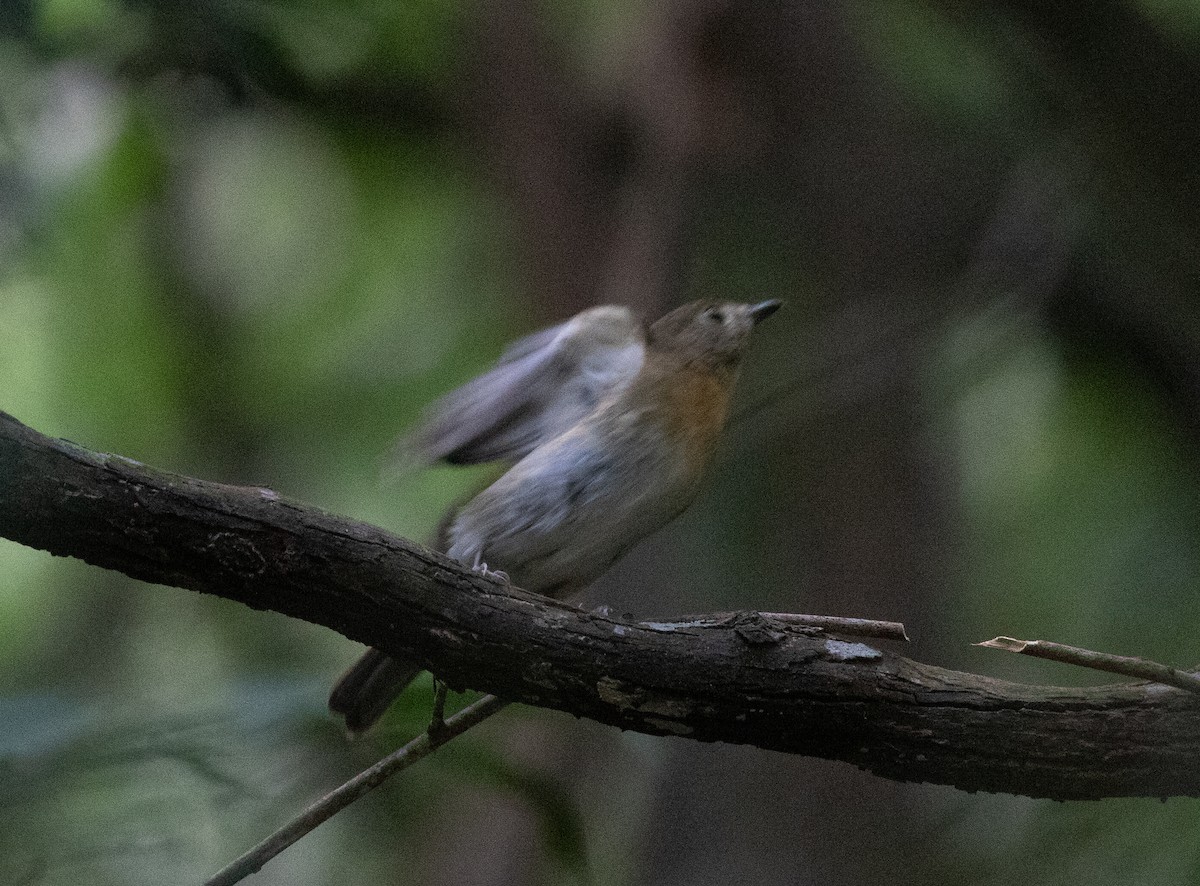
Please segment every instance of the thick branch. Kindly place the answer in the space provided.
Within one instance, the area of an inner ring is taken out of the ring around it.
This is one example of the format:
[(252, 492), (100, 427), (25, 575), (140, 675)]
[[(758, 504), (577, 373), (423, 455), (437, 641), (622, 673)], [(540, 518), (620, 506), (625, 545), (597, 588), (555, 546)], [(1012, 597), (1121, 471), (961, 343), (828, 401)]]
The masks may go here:
[(1156, 683), (1076, 689), (1024, 686), (925, 665), (859, 643), (838, 640), (754, 613), (692, 621), (638, 623), (584, 611), (488, 580), (444, 557), (380, 529), (282, 499), (268, 489), (231, 487), (173, 475), (45, 437), (0, 412), (0, 536), (150, 581), (214, 594), (331, 627), (350, 638), (419, 659), (449, 683), (643, 732), (738, 743), (845, 761), (889, 778), (1062, 799), (1137, 796), (1200, 796), (1200, 698)]

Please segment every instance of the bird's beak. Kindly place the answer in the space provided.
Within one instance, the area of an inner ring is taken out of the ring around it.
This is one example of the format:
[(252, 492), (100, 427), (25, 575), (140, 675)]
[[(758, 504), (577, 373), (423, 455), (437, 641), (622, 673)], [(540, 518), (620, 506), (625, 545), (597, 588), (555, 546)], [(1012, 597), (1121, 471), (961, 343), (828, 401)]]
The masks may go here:
[(755, 324), (760, 322), (774, 313), (782, 306), (782, 302), (777, 299), (771, 299), (752, 306), (748, 312)]

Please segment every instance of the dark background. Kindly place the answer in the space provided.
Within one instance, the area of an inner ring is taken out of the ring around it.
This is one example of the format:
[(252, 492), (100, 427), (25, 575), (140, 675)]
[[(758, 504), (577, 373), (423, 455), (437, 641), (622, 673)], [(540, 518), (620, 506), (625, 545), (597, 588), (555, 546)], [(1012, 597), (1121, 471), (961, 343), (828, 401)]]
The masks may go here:
[[(602, 301), (626, 302), (651, 317), (688, 298), (785, 299), (788, 306), (760, 330), (740, 385), (738, 410), (702, 498), (674, 525), (638, 547), (588, 597), (647, 617), (743, 607), (903, 620), (914, 640), (904, 653), (938, 664), (1034, 682), (1076, 684), (1105, 678), (970, 647), (997, 634), (1049, 639), (1190, 665), (1200, 607), (1200, 315), (1195, 298), (1200, 256), (1200, 6), (1192, 0), (1098, 0), (1089, 4), (861, 2), (591, 2), (0, 0), (0, 407), (42, 431), (205, 479), (257, 484), (419, 538), (487, 472), (436, 469), (381, 487), (378, 472), (391, 442), (433, 397), (488, 365), (507, 340)], [(1200, 879), (1200, 806), (1189, 800), (1061, 804), (885, 782), (840, 764), (623, 733), (546, 711), (512, 709), (455, 743), (270, 863), (255, 884), (639, 884), (1190, 884)], [(423, 680), (371, 738), (350, 746), (323, 709), (327, 686), (358, 648), (330, 631), (175, 589), (154, 587), (0, 541), (0, 880), (19, 884), (195, 883), (329, 788), (421, 728), (431, 694)]]

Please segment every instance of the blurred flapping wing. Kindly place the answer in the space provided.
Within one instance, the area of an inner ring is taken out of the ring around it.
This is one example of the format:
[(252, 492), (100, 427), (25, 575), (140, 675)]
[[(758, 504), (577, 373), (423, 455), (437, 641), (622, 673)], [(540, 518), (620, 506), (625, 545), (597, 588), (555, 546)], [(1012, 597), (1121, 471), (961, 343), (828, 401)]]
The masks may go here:
[(453, 464), (472, 464), (501, 459), (515, 460), (576, 424), (609, 394), (621, 389), (640, 371), (645, 351), (644, 329), (627, 307), (603, 306), (584, 311), (562, 324), (534, 333), (510, 345), (494, 368), (439, 399), (428, 409), (419, 425), (397, 445), (396, 462), (407, 467), (424, 466), (440, 460)]

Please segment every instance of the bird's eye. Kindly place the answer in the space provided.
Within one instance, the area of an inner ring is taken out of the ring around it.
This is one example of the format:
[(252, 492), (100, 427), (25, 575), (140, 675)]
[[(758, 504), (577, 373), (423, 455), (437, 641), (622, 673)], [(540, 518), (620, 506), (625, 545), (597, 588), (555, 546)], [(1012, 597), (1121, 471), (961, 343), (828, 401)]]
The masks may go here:
[(705, 311), (705, 317), (719, 323), (724, 321), (725, 317), (724, 313), (719, 309), (711, 308)]

